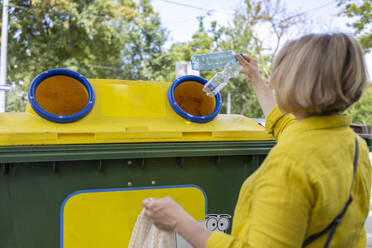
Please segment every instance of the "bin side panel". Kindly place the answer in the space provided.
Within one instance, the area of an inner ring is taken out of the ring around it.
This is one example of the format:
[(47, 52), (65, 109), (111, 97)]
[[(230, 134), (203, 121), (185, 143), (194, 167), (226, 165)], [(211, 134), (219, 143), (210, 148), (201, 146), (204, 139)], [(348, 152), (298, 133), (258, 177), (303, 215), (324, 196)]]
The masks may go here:
[(2, 173), (0, 183), (0, 196), (2, 200), (0, 204), (0, 216), (5, 216), (0, 223), (0, 240), (2, 240), (2, 247), (58, 247), (60, 243), (60, 210), (66, 197), (75, 191), (98, 189), (145, 187), (160, 186), (195, 185), (204, 190), (208, 199), (208, 213), (233, 215), (234, 209), (242, 183), (261, 163), (265, 155), (231, 155), (229, 156), (175, 157), (132, 159), (94, 160), (23, 163), (10, 163), (7, 173)]

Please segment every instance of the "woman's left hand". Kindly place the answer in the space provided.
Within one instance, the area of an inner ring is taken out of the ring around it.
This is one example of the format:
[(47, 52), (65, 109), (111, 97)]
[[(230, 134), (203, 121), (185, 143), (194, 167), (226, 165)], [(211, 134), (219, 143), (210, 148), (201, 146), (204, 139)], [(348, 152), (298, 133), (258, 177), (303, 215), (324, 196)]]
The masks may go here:
[(145, 209), (145, 215), (150, 218), (157, 227), (163, 230), (170, 231), (177, 231), (177, 226), (181, 219), (187, 214), (182, 208), (179, 204), (169, 197), (159, 199), (149, 198), (142, 201), (142, 204)]

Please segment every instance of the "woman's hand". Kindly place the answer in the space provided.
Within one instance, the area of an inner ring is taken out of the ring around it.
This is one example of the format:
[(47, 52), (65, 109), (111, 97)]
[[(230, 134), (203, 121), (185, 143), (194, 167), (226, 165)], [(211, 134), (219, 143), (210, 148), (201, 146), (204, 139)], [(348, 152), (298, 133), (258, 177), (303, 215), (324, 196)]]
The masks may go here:
[(239, 62), (243, 67), (241, 73), (246, 75), (247, 79), (250, 83), (255, 92), (264, 114), (266, 118), (269, 114), (276, 104), (276, 101), (272, 91), (268, 85), (264, 81), (259, 73), (258, 68), (257, 61), (250, 57), (243, 55), (236, 55), (236, 57)]
[(182, 208), (182, 207), (169, 197), (157, 199), (150, 198), (143, 200), (142, 204), (145, 209), (145, 215), (150, 218), (157, 227), (164, 230), (169, 231), (175, 231), (180, 235), (194, 247), (197, 248), (206, 248), (207, 241), (212, 233), (204, 226), (200, 224), (192, 217), (186, 212)]
[(159, 199), (149, 198), (142, 201), (142, 204), (145, 209), (145, 215), (150, 218), (155, 225), (159, 228), (163, 230), (170, 231), (176, 231), (178, 223), (180, 222), (180, 218), (185, 217), (186, 213), (179, 204), (169, 197)]
[(254, 59), (245, 55), (236, 55), (236, 57), (238, 61), (243, 68), (241, 71), (241, 73), (245, 75), (247, 77), (247, 81), (248, 81), (253, 84), (263, 82), (263, 80), (260, 74), (259, 74), (257, 61)]

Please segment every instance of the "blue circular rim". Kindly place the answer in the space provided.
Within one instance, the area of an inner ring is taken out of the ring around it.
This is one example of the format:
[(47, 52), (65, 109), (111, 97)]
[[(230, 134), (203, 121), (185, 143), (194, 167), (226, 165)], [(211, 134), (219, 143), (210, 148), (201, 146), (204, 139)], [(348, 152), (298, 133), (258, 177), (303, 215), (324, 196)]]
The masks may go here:
[[(94, 89), (86, 78), (82, 75), (74, 71), (67, 69), (53, 69), (40, 73), (32, 82), (29, 89), (28, 95), (28, 99), (33, 110), (39, 115), (45, 119), (53, 122), (60, 123), (65, 123), (74, 122), (81, 119), (87, 115), (91, 111), (93, 107), (95, 102), (95, 98)], [(35, 95), (36, 95), (36, 90), (40, 83), (49, 78), (55, 76), (62, 76), (67, 76), (73, 78), (83, 84), (87, 91), (88, 95), (88, 102), (86, 106), (79, 112), (75, 114), (71, 115), (65, 115), (63, 116), (52, 114), (46, 111), (37, 103)]]
[(175, 100), (174, 93), (175, 88), (180, 84), (186, 81), (192, 81), (200, 83), (204, 85), (208, 82), (207, 80), (201, 77), (192, 75), (185, 75), (187, 76), (182, 76), (178, 78), (173, 82), (168, 91), (168, 99), (171, 106), (176, 113), (185, 119), (193, 122), (200, 123), (205, 123), (210, 121), (214, 119), (218, 114), (219, 113), (222, 106), (221, 96), (219, 92), (215, 95), (215, 99), (216, 103), (214, 111), (210, 114), (206, 116), (198, 116), (192, 115), (186, 112), (179, 107)]

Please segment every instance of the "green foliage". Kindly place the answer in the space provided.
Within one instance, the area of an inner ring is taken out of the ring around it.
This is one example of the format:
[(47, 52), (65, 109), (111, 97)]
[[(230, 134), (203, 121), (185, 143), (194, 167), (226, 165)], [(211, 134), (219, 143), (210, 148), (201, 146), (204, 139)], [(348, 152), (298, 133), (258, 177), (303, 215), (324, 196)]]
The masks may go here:
[[(172, 65), (170, 69), (170, 74), (171, 78), (175, 79), (175, 63), (178, 61), (190, 61), (191, 56), (194, 55), (201, 54), (210, 53), (217, 50), (217, 45), (215, 41), (214, 41), (216, 33), (213, 31), (207, 31), (204, 22), (204, 17), (198, 17), (199, 25), (199, 29), (194, 33), (190, 42), (178, 42), (172, 45), (169, 51), (169, 56), (172, 60)], [(208, 72), (201, 72), (201, 76), (209, 79), (215, 73), (206, 71)], [(215, 22), (212, 26), (216, 26)]]
[(372, 127), (372, 108), (371, 110), (372, 104), (372, 87), (369, 87), (358, 102), (355, 103), (345, 112), (351, 115), (353, 119), (353, 123), (362, 124), (364, 124), (370, 127)]
[[(240, 12), (236, 12), (234, 17), (232, 26), (222, 27), (220, 32), (224, 34), (224, 38), (219, 40), (219, 47), (223, 50), (232, 50), (238, 53), (243, 53), (254, 58), (258, 61), (261, 73), (267, 81), (267, 72), (269, 70), (270, 65), (269, 61), (272, 59), (272, 55), (264, 55), (260, 52), (262, 51), (261, 42), (257, 37), (255, 33), (255, 27), (264, 23), (272, 21), (274, 17), (266, 15), (267, 9), (262, 1), (245, 1), (246, 7)], [(232, 107), (231, 112), (234, 113), (246, 115), (252, 117), (260, 118), (264, 117), (257, 99), (252, 88), (243, 76), (240, 76), (231, 80), (226, 89), (222, 94), (225, 100), (227, 97), (227, 92), (230, 92), (232, 97), (231, 102)], [(226, 100), (223, 105), (224, 109), (226, 106)]]
[[(299, 20), (287, 18), (286, 14), (279, 1), (271, 1), (267, 0), (263, 1), (246, 0), (241, 8), (235, 12), (232, 22), (228, 25), (222, 26), (215, 21), (207, 28), (204, 23), (204, 17), (199, 17), (199, 29), (193, 36), (192, 41), (188, 42), (174, 44), (170, 50), (170, 54), (177, 61), (189, 61), (192, 55), (212, 52), (232, 50), (237, 53), (243, 53), (255, 58), (258, 60), (260, 70), (265, 79), (268, 80), (274, 54), (279, 46), (280, 39), (287, 32), (290, 25), (295, 23)], [(221, 92), (223, 100), (223, 105), (222, 112), (226, 112), (227, 98), (227, 93), (231, 92), (231, 113), (240, 114), (258, 118), (264, 117), (252, 88), (243, 76), (240, 76), (231, 80), (227, 87)], [(264, 46), (264, 42), (258, 38), (258, 33), (263, 26), (268, 27), (277, 38), (277, 46), (273, 50), (265, 51)], [(202, 72), (200, 76), (210, 79), (216, 72)]]
[[(273, 59), (286, 35), (292, 32), (291, 28), (297, 24), (305, 25), (305, 21), (299, 17), (288, 17), (279, 0), (245, 0), (235, 14), (230, 24), (224, 25), (214, 22), (207, 26), (204, 17), (199, 17), (199, 28), (193, 35), (191, 41), (173, 44), (167, 51), (164, 47), (168, 35), (167, 31), (162, 25), (160, 17), (155, 11), (148, 0), (13, 0), (10, 5), (8, 55), (8, 81), (16, 88), (7, 94), (7, 111), (24, 111), (29, 84), (36, 75), (51, 68), (68, 68), (79, 72), (89, 78), (104, 78), (142, 80), (173, 81), (175, 77), (175, 62), (180, 61), (190, 61), (191, 55), (230, 50), (239, 53), (243, 53), (258, 59), (259, 69), (265, 80), (269, 79)], [(264, 117), (252, 88), (242, 75), (233, 79), (222, 92), (223, 104), (222, 112), (226, 112), (227, 92), (231, 93), (231, 112), (257, 118)], [(346, 9), (343, 13), (354, 21), (352, 25), (355, 29), (365, 50), (371, 49), (371, 0), (362, 0), (358, 3), (350, 0), (339, 0), (340, 5)], [(372, 125), (370, 105), (372, 107), (372, 93), (370, 88), (358, 102), (347, 111), (354, 117), (354, 122)], [(260, 30), (268, 32), (275, 37), (276, 47), (268, 49), (265, 45), (265, 40), (261, 40)], [(210, 79), (217, 71), (200, 72), (202, 77)]]
[[(349, 25), (354, 28), (356, 34), (363, 48), (366, 53), (370, 52), (372, 48), (372, 4), (371, 0), (361, 0), (357, 1), (347, 0), (339, 0), (339, 5), (342, 6), (343, 10), (341, 14), (346, 16), (350, 18), (351, 22)], [(372, 125), (372, 88), (370, 87), (364, 94), (359, 101), (353, 104), (346, 112), (352, 115), (354, 123), (363, 124), (367, 124), (370, 128)]]
[(360, 42), (362, 46), (366, 52), (370, 51), (372, 47), (372, 4), (371, 0), (362, 0), (358, 1), (346, 0), (339, 0), (339, 4), (344, 8), (342, 14), (352, 19), (352, 23), (349, 24), (354, 28)]
[(7, 111), (19, 111), (24, 109), (25, 97), (16, 97), (22, 90), (27, 92), (29, 84), (36, 75), (46, 70), (54, 68), (68, 68), (79, 72), (89, 78), (109, 78), (155, 80), (164, 80), (165, 73), (160, 69), (170, 61), (164, 54), (162, 48), (167, 38), (166, 30), (162, 26), (159, 16), (154, 11), (148, 0), (135, 1), (131, 0), (83, 0), (79, 1), (67, 0), (37, 0), (31, 1), (13, 0), (9, 13), (8, 74), (7, 81), (16, 86), (17, 92), (7, 94)]

